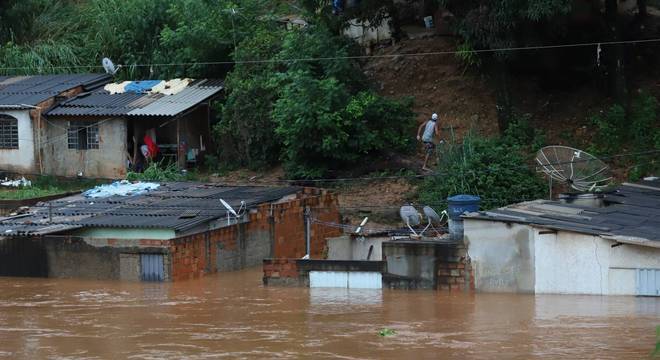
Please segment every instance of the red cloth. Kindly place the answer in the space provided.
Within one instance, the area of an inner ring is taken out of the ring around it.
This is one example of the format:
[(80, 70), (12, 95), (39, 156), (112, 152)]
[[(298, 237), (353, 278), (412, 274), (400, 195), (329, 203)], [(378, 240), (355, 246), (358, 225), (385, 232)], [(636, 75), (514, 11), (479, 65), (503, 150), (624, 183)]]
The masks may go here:
[(159, 151), (158, 147), (154, 141), (152, 140), (150, 136), (146, 135), (145, 135), (143, 139), (144, 142), (148, 149), (150, 158), (155, 158)]

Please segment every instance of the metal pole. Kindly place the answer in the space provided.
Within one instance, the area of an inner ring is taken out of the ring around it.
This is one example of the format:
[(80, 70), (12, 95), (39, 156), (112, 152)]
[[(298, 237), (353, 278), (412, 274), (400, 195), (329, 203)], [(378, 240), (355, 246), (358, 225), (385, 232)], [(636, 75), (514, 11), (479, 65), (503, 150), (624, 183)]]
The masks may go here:
[(305, 214), (305, 227), (306, 249), (306, 254), (309, 258), (311, 257), (310, 252), (311, 254), (311, 220), (310, 211), (309, 207), (306, 207)]
[(549, 176), (549, 200), (552, 200), (552, 178), (553, 177)]

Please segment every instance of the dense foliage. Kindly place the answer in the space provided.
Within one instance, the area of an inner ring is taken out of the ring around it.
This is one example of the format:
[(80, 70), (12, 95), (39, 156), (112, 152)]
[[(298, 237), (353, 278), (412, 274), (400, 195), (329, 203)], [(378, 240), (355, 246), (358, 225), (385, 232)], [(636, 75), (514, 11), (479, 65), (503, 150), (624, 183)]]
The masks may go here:
[[(656, 151), (660, 149), (660, 128), (658, 124), (660, 120), (660, 106), (657, 98), (642, 92), (633, 99), (629, 112), (625, 111), (624, 107), (618, 104), (613, 105), (608, 109), (592, 117), (591, 121), (595, 126), (597, 130), (592, 141), (591, 151), (600, 155), (616, 156), (625, 150), (640, 154), (631, 159), (620, 159), (635, 165), (631, 169), (630, 176), (632, 180), (636, 180), (645, 175), (650, 175), (660, 171), (660, 163), (657, 154), (646, 154), (650, 151)], [(613, 157), (612, 161), (619, 160)]]
[[(353, 53), (352, 45), (322, 26), (311, 25), (306, 28), (289, 31), (274, 29), (264, 29), (245, 39), (237, 48), (236, 59), (274, 59), (282, 61), (261, 63), (239, 63), (228, 78), (228, 99), (222, 110), (222, 120), (216, 127), (216, 132), (226, 145), (220, 150), (220, 160), (224, 163), (248, 166), (254, 168), (271, 165), (278, 159), (282, 161), (289, 175), (298, 178), (308, 178), (328, 175), (329, 171), (356, 163), (366, 156), (373, 156), (385, 151), (405, 151), (410, 149), (409, 135), (414, 125), (410, 100), (397, 101), (385, 99), (366, 87), (362, 73), (356, 63), (346, 57)], [(312, 58), (334, 58), (330, 60), (308, 61)]]
[(438, 160), (437, 175), (427, 178), (420, 188), (420, 199), (422, 203), (435, 204), (443, 202), (447, 197), (459, 194), (470, 194), (479, 195), (482, 199), (482, 208), (488, 209), (523, 201), (547, 197), (547, 185), (541, 176), (535, 172), (531, 161), (535, 152), (542, 144), (543, 138), (522, 119), (515, 120), (503, 138), (484, 138), (474, 134), (468, 134), (461, 143), (451, 141), (438, 148)]

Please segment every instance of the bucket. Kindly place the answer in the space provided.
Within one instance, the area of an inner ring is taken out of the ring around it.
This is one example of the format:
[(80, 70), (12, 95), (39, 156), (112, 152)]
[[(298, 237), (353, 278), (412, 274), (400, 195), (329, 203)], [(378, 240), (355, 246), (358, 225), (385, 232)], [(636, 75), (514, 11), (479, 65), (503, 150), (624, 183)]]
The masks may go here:
[(457, 195), (447, 198), (448, 202), (448, 210), (449, 218), (455, 220), (461, 220), (461, 215), (466, 212), (475, 212), (479, 210), (481, 200), (479, 196), (460, 194), (462, 195)]
[(423, 18), (425, 25), (426, 28), (429, 29), (433, 28), (434, 24), (433, 21), (433, 17), (431, 16), (427, 16)]

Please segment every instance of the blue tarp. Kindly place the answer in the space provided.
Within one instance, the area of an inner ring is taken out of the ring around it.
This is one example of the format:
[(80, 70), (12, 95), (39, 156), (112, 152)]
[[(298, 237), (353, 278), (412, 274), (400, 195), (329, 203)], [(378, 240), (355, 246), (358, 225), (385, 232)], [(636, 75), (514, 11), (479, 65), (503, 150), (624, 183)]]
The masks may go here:
[(162, 82), (162, 80), (143, 80), (141, 81), (134, 81), (126, 85), (124, 89), (125, 92), (140, 93), (144, 93), (150, 90), (155, 86)]
[(149, 191), (157, 189), (160, 185), (156, 183), (140, 182), (132, 183), (126, 180), (117, 181), (110, 184), (97, 186), (84, 192), (83, 196), (90, 198), (103, 198), (116, 195), (121, 196), (130, 196), (142, 194)]

